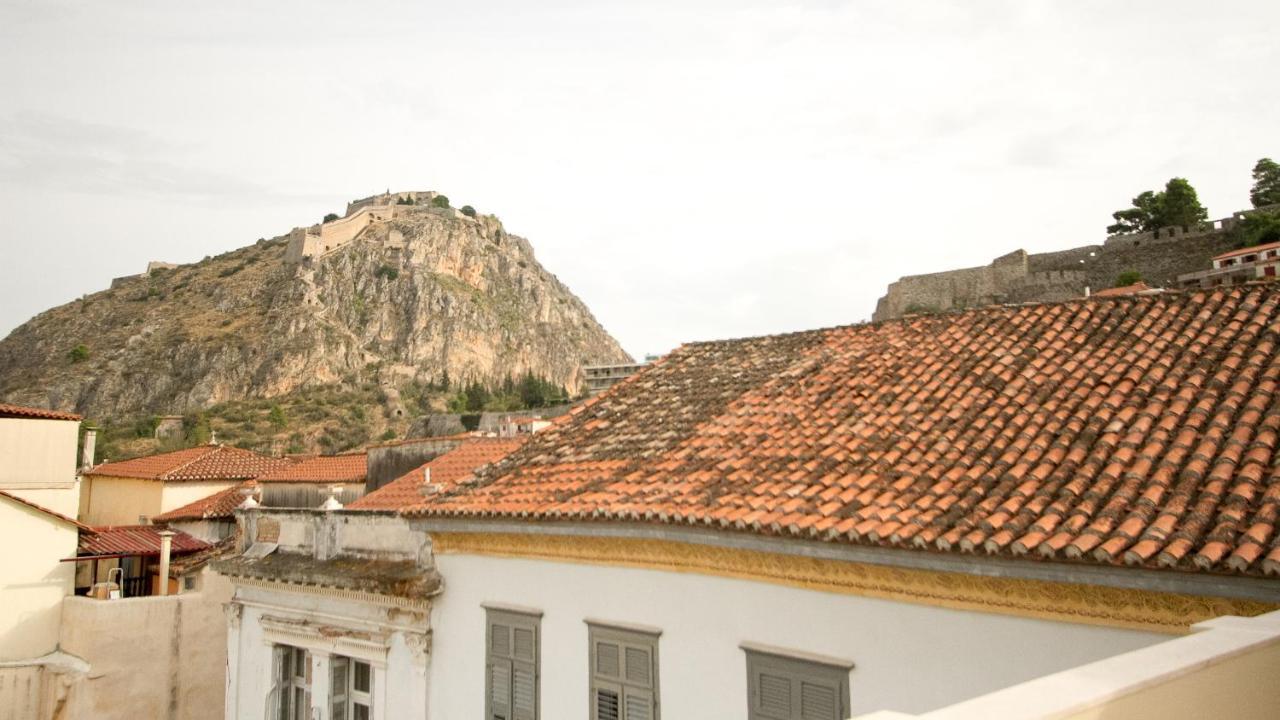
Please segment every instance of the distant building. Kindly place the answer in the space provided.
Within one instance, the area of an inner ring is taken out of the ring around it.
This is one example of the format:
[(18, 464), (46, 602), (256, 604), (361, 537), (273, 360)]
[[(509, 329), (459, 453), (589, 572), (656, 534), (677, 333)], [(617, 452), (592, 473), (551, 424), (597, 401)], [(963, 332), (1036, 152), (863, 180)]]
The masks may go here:
[(291, 467), (292, 461), (223, 445), (211, 444), (116, 462), (106, 462), (85, 471), (83, 489), (80, 495), (80, 520), (90, 525), (130, 525), (147, 524), (153, 516), (178, 508), (274, 470)]
[(1277, 277), (1277, 268), (1280, 264), (1280, 242), (1231, 251), (1212, 257), (1212, 269), (1180, 275), (1178, 281), (1180, 286), (1190, 288), (1208, 288), (1226, 285), (1234, 285), (1258, 279)]
[(584, 386), (589, 396), (595, 396), (638, 372), (645, 367), (645, 363), (623, 363), (619, 364), (588, 366), (583, 367)]

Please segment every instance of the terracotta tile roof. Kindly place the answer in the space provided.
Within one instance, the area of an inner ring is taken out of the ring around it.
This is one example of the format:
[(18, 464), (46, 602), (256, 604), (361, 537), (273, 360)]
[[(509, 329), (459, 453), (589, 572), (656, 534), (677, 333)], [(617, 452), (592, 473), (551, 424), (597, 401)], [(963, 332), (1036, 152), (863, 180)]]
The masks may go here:
[(244, 490), (258, 486), (256, 481), (250, 480), (199, 499), (191, 503), (153, 517), (151, 522), (160, 524), (170, 522), (189, 520), (216, 519), (234, 519), (234, 512), (245, 500)]
[(1114, 297), (1139, 293), (1153, 290), (1153, 288), (1141, 281), (1133, 284), (1117, 287), (1103, 289), (1093, 293), (1091, 297)]
[(292, 464), (289, 460), (264, 455), (247, 450), (221, 445), (206, 445), (122, 461), (103, 463), (87, 471), (87, 475), (149, 479), (167, 481), (218, 480), (243, 480), (255, 478), (263, 474)]
[(338, 455), (318, 456), (301, 460), (290, 465), (278, 468), (257, 478), (260, 482), (308, 482), (312, 483), (327, 482), (360, 483), (365, 481), (367, 474), (367, 455), (363, 452)]
[(74, 519), (8, 492), (0, 489), (0, 497), (25, 506), (59, 520), (70, 524), (87, 531), (92, 529), (88, 526), (80, 523)]
[(19, 418), (65, 420), (80, 421), (82, 416), (76, 414), (46, 409), (0, 403), (0, 417), (7, 418)]
[(1006, 307), (775, 336), (686, 345), (537, 435), (508, 457), (417, 509), (413, 514), (670, 523), (897, 548), (1259, 575), (1280, 573), (1280, 287), (1256, 283), (1229, 288)]
[(1213, 261), (1244, 255), (1255, 253), (1262, 251), (1280, 248), (1280, 242), (1248, 247), (1232, 251), (1226, 252), (1212, 258)]
[(432, 484), (445, 489), (453, 487), (457, 482), (470, 476), (477, 468), (500, 459), (518, 448), (525, 441), (526, 437), (494, 438), (470, 437), (457, 447), (412, 470), (375, 491), (349, 504), (348, 509), (405, 509), (424, 504), (426, 498), (420, 493), (424, 480), (424, 470), (430, 467)]
[[(158, 555), (160, 551), (160, 537), (158, 533), (165, 528), (152, 525), (138, 525), (136, 526), (107, 526), (93, 528), (92, 532), (82, 534), (79, 541), (78, 556), (83, 557), (89, 556)], [(195, 552), (207, 548), (209, 544), (182, 532), (177, 532), (172, 540), (171, 554)]]

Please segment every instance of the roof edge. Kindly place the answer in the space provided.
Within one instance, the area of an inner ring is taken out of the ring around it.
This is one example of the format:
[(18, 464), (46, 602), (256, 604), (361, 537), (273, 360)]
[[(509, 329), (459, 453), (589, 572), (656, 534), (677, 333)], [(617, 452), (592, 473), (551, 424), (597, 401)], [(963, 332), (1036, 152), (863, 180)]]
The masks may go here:
[(1114, 588), (1217, 597), (1280, 604), (1280, 579), (1248, 575), (1233, 575), (1177, 570), (1103, 566), (1059, 560), (1021, 559), (981, 555), (959, 555), (949, 552), (835, 543), (801, 538), (773, 537), (744, 532), (629, 522), (536, 521), (522, 522), (509, 519), (471, 519), (406, 516), (413, 528), (429, 532), (469, 534), (508, 534), (581, 538), (615, 538), (656, 540), (900, 568), (992, 577), (1091, 585)]

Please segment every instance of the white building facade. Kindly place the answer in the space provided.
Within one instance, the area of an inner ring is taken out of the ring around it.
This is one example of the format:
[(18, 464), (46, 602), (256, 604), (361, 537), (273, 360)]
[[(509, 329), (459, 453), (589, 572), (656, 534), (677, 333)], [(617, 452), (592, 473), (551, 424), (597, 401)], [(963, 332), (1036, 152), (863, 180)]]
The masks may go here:
[(1211, 590), (1192, 578), (1184, 588), (1156, 587), (1139, 571), (1079, 576), (1098, 585), (1080, 585), (997, 565), (980, 573), (887, 563), (893, 555), (840, 556), (763, 538), (750, 541), (720, 532), (660, 538), (620, 526), (546, 528), (403, 518), (392, 513), (257, 510), (240, 512), (249, 539), (240, 558), (218, 567), (236, 583), (229, 618), (227, 719), (484, 718), (491, 720), (697, 718), (843, 718), (879, 710), (921, 713), (1056, 672), (1177, 638), (1192, 622), (1227, 613), (1253, 614), (1267, 603), (1246, 587)]

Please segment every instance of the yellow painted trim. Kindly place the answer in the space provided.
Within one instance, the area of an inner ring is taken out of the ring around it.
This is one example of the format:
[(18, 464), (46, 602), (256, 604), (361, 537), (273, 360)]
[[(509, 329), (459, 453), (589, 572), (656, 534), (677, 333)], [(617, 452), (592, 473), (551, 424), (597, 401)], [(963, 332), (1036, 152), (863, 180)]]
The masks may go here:
[(468, 554), (617, 566), (711, 575), (772, 583), (818, 591), (848, 594), (965, 610), (1175, 634), (1188, 633), (1192, 624), (1223, 615), (1253, 616), (1280, 609), (1280, 604), (1234, 599), (1070, 583), (912, 569), (652, 539), (580, 537), (499, 533), (439, 533), (432, 533), (434, 552), (441, 554)]

